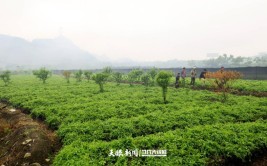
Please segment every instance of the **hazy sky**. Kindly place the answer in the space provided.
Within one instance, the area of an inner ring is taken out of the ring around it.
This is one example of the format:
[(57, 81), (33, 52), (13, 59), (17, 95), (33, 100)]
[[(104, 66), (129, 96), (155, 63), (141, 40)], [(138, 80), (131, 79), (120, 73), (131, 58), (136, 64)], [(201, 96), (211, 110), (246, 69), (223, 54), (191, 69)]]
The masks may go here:
[(83, 49), (98, 55), (104, 55), (112, 59), (121, 58), (128, 58), (136, 60), (157, 60), (180, 59), (201, 59), (206, 58), (207, 53), (223, 53), (232, 54), (238, 56), (250, 56), (258, 54), (260, 52), (267, 52), (267, 0), (0, 0), (0, 34), (16, 36), (31, 40), (38, 38), (53, 38), (57, 36), (61, 33)]

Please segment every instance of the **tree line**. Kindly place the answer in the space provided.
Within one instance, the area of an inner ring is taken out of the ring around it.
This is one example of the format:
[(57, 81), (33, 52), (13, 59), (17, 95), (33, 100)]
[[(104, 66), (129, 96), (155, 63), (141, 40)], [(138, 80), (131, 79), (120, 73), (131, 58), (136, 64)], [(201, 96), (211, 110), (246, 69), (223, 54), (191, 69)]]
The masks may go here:
[(219, 56), (215, 58), (211, 58), (206, 60), (189, 60), (188, 63), (189, 66), (196, 66), (201, 67), (199, 66), (204, 66), (207, 68), (212, 68), (216, 66), (233, 67), (242, 67), (261, 66), (267, 66), (267, 53), (263, 53), (258, 56), (252, 57), (245, 57), (239, 56), (235, 57), (234, 55), (230, 55), (224, 54)]
[[(67, 83), (70, 83), (70, 78), (72, 77), (76, 79), (76, 82), (81, 82), (84, 78), (88, 82), (91, 80), (95, 81), (95, 83), (99, 85), (99, 91), (104, 93), (104, 84), (109, 81), (115, 81), (118, 86), (126, 79), (130, 86), (132, 86), (136, 83), (140, 83), (144, 85), (146, 89), (150, 86), (155, 86), (156, 84), (162, 88), (162, 92), (163, 102), (167, 104), (167, 95), (168, 87), (171, 83), (171, 79), (174, 75), (172, 71), (160, 70), (154, 67), (149, 70), (145, 72), (140, 69), (132, 69), (128, 74), (123, 74), (119, 72), (115, 72), (109, 67), (104, 67), (101, 72), (95, 73), (91, 71), (85, 71), (79, 70), (73, 73), (70, 71), (63, 71), (62, 74), (65, 79)], [(206, 77), (208, 79), (214, 83), (215, 87), (223, 92), (224, 102), (227, 96), (226, 94), (230, 87), (229, 81), (230, 82), (241, 78), (241, 74), (239, 72), (231, 71), (218, 71), (216, 72), (207, 72)], [(52, 72), (43, 67), (38, 70), (34, 70), (33, 75), (37, 77), (44, 85), (47, 79), (52, 76)], [(0, 77), (4, 82), (6, 86), (10, 83), (10, 77), (11, 71), (6, 71), (1, 74), (0, 72)]]

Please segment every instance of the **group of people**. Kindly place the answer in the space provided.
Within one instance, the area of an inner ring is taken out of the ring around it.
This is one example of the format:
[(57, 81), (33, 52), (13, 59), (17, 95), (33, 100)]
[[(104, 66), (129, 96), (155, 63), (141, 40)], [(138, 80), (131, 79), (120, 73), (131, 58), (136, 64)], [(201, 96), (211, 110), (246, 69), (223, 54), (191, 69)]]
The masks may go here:
[[(184, 66), (180, 75), (180, 73), (177, 73), (176, 78), (175, 86), (177, 89), (180, 85), (180, 76), (182, 79), (182, 84), (183, 88), (185, 85), (186, 71), (186, 70)], [(190, 73), (191, 78), (190, 85), (194, 85), (193, 86), (195, 85), (195, 81), (197, 76), (196, 66), (195, 68), (194, 66)], [(205, 75), (207, 72), (207, 71), (205, 68), (201, 73), (199, 77), (200, 80), (203, 80), (204, 84), (205, 82)]]

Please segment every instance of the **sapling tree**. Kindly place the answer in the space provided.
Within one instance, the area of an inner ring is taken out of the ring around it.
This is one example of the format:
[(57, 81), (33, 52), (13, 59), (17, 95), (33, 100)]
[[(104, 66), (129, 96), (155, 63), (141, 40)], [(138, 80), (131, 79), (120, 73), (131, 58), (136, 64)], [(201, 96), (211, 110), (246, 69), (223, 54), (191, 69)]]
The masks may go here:
[(84, 75), (88, 82), (89, 82), (90, 78), (91, 80), (91, 75), (94, 74), (90, 71), (86, 71), (85, 70)]
[(111, 72), (113, 72), (111, 67), (108, 66), (103, 68), (103, 73), (110, 75), (113, 73)]
[(103, 92), (104, 90), (104, 86), (103, 88), (104, 82), (105, 84), (109, 75), (106, 73), (98, 73), (94, 75), (93, 79), (94, 79), (96, 84), (98, 84), (100, 88), (100, 92)]
[(135, 76), (133, 71), (130, 71), (127, 76), (127, 80), (128, 80), (130, 86), (132, 86), (135, 80)]
[(33, 71), (33, 75), (34, 75), (38, 78), (44, 83), (46, 82), (46, 81), (49, 77), (50, 75), (51, 77), (51, 72), (50, 71), (45, 69), (46, 68), (41, 68), (38, 70)]
[(77, 82), (81, 82), (82, 80), (83, 71), (82, 70), (78, 70), (80, 71), (75, 72), (75, 77), (77, 81)]
[(242, 74), (240, 72), (232, 71), (222, 71), (220, 70), (216, 72), (207, 72), (205, 75), (206, 78), (212, 83), (213, 83), (214, 87), (218, 90), (222, 92), (223, 96), (223, 102), (227, 100), (227, 92), (229, 91), (230, 87), (234, 81), (242, 77)]
[(122, 80), (122, 73), (118, 72), (114, 72), (116, 73), (113, 73), (113, 76), (118, 86), (121, 82)]
[(151, 80), (151, 78), (149, 74), (146, 73), (141, 76), (141, 81), (142, 81), (144, 86), (147, 87), (148, 87)]
[(166, 105), (167, 101), (166, 99), (168, 86), (170, 82), (171, 76), (172, 78), (172, 73), (167, 71), (160, 71), (157, 75), (157, 76), (156, 80), (158, 85), (162, 88), (163, 100)]
[(133, 83), (137, 81), (140, 81), (141, 80), (141, 76), (143, 73), (143, 71), (139, 69), (135, 69), (131, 71), (128, 73), (128, 81), (131, 87)]
[(142, 73), (143, 75), (144, 71), (140, 69), (134, 69), (133, 72), (135, 76), (136, 81), (140, 81), (141, 79)]
[(71, 73), (70, 71), (63, 71), (63, 73), (62, 73), (64, 77), (67, 81), (67, 83), (70, 83), (70, 79)]
[(11, 72), (9, 71), (5, 71), (1, 74), (0, 75), (1, 80), (2, 79), (5, 84), (6, 87), (10, 82), (10, 76)]
[(110, 66), (106, 66), (108, 67), (104, 67), (102, 70), (102, 74), (103, 73), (107, 75), (107, 81), (111, 81), (113, 72), (112, 68)]
[(154, 67), (152, 68), (148, 71), (148, 73), (150, 76), (152, 81), (151, 82), (152, 85), (154, 85), (156, 76), (158, 72), (158, 70)]

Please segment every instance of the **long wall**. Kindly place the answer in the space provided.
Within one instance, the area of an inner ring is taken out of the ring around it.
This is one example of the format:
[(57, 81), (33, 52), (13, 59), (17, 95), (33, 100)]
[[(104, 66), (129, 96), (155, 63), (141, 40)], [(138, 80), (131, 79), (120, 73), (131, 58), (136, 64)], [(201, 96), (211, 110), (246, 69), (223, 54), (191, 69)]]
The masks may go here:
[[(243, 74), (243, 79), (247, 79), (262, 80), (267, 80), (267, 67), (241, 67), (239, 68), (225, 68), (225, 70), (230, 70), (237, 71)], [(176, 73), (179, 72), (183, 71), (182, 70), (181, 68), (171, 68), (168, 70), (171, 70)], [(207, 68), (206, 67), (207, 71), (213, 72), (219, 70), (219, 68)], [(198, 68), (197, 70), (198, 76), (204, 69), (205, 68)], [(192, 68), (191, 68), (186, 69), (186, 70), (188, 74), (189, 75)]]

